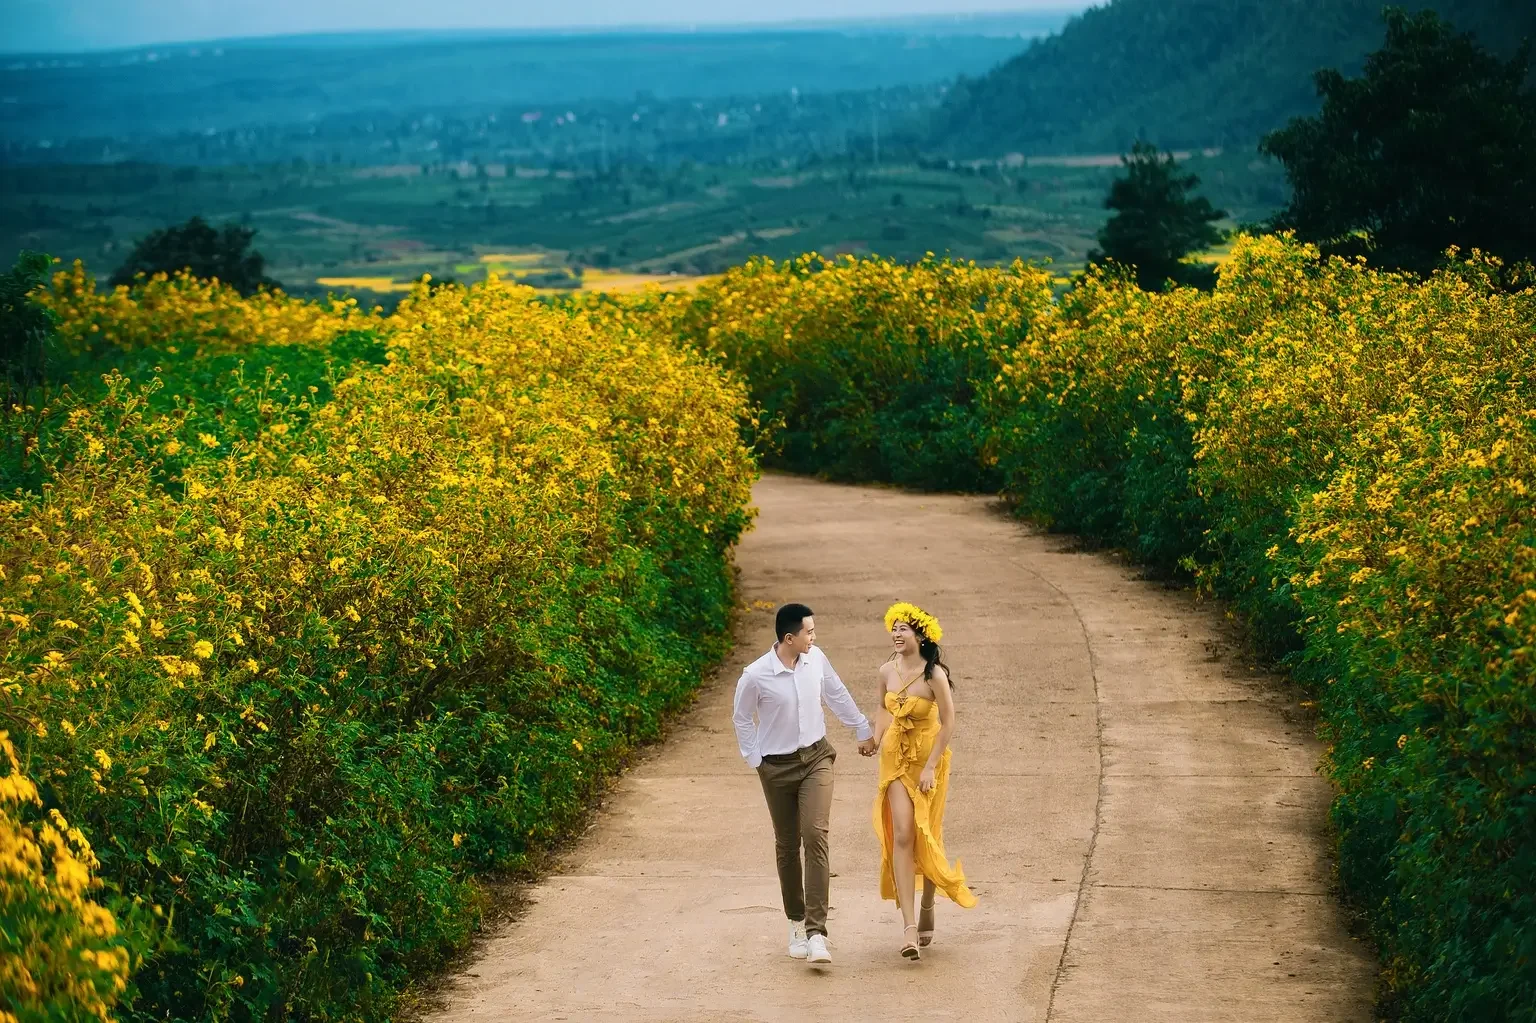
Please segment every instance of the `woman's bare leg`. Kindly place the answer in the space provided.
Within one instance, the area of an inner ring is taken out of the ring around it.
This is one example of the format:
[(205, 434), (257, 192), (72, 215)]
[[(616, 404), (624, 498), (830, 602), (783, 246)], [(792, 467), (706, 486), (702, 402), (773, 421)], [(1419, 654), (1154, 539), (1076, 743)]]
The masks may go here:
[(931, 943), (934, 929), (934, 904), (936, 889), (932, 880), (925, 876), (923, 887), (923, 895), (918, 922), (919, 930), (919, 943), (921, 947), (925, 947)]
[(887, 800), (890, 811), (893, 844), (892, 853), (892, 866), (897, 895), (905, 927), (915, 926), (915, 833), (914, 810), (910, 796), (900, 781), (895, 781), (887, 787)]

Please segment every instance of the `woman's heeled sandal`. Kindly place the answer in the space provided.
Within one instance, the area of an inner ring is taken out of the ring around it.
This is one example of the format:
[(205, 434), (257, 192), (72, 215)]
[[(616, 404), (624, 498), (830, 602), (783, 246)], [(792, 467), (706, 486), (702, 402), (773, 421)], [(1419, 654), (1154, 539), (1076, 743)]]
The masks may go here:
[(919, 919), (918, 942), (919, 948), (926, 948), (932, 944), (934, 933), (934, 905), (930, 903), (921, 904)]
[[(911, 961), (917, 961), (921, 959), (921, 953), (918, 944), (913, 942), (906, 942), (901, 949), (901, 953), (903, 957)], [(917, 925), (909, 925), (903, 930), (917, 930)]]

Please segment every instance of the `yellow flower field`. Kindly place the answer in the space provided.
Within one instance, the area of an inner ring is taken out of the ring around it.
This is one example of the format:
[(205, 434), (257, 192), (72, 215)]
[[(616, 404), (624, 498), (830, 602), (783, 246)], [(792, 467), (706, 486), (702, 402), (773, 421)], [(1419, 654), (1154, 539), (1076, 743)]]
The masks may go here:
[(591, 307), (678, 337), (719, 359), (746, 382), (772, 433), (763, 437), (765, 458), (777, 466), (855, 480), (883, 479), (918, 486), (983, 489), (994, 481), (978, 459), (979, 424), (972, 413), (977, 382), (990, 380), (998, 354), (1016, 344), (1053, 305), (1051, 276), (1042, 269), (1021, 263), (1002, 268), (929, 258), (911, 266), (880, 259), (829, 258), (812, 253), (791, 261), (753, 260), (691, 290), (669, 295), (622, 296), (615, 301), (591, 300)]
[(316, 284), (327, 288), (367, 290), (383, 294), (409, 292), (414, 285), (409, 281), (397, 281), (388, 276), (361, 276), (357, 277), (316, 277)]
[[(68, 345), (97, 344), (142, 377), (114, 372), (55, 398), (16, 473), (36, 483), (0, 501), (0, 710), (10, 769), (0, 781), (3, 892), (51, 920), (26, 933), (25, 984), (98, 1015), (122, 992), (131, 953), (133, 1011), (179, 1018), (384, 1018), (403, 979), (466, 940), (474, 917), (473, 874), (516, 867), (574, 823), (605, 772), (684, 700), (723, 647), (731, 603), (728, 550), (745, 525), (754, 464), (736, 429), (748, 414), (743, 390), (702, 358), (658, 335), (539, 305), (528, 288), (417, 288), (389, 318), (271, 295), (252, 297), (181, 278), (99, 293), (79, 267), (60, 273), (43, 301), (58, 313)], [(91, 849), (112, 885), (88, 900)], [(63, 818), (50, 825), (33, 802), (34, 781)], [(357, 968), (317, 968), (316, 954), (345, 959)]]
[[(1536, 293), (1500, 291), (1498, 265), (1474, 256), (1424, 281), (1333, 259), (1281, 236), (1235, 240), (1214, 292), (1145, 293), (1114, 272), (1092, 272), (1067, 289), (1040, 267), (822, 258), (756, 260), (688, 289), (576, 293), (548, 306), (512, 282), (413, 290), (393, 316), (160, 278), (133, 292), (98, 293), (81, 268), (61, 274), (42, 301), (59, 314), (65, 347), (107, 359), (105, 380), (44, 410), (14, 473), (27, 484), (0, 509), (0, 723), (15, 751), (0, 782), (4, 883), (53, 915), (49, 941), (96, 941), (93, 970), (71, 973), (46, 954), (25, 965), (31, 975), (109, 1007), (125, 974), (136, 1010), (179, 1017), (381, 1019), (410, 964), (437, 961), (467, 937), (475, 871), (516, 866), (574, 822), (599, 777), (683, 699), (722, 645), (729, 599), (728, 548), (745, 526), (754, 455), (791, 470), (937, 489), (1002, 490), (1022, 515), (1118, 548), (1231, 603), (1264, 653), (1286, 664), (1321, 713), (1342, 882), (1382, 951), (1387, 996), (1406, 1020), (1493, 1019), (1507, 1006), (1536, 1004), (1536, 741)], [(361, 965), (345, 975), (310, 967), (319, 950), (340, 948)], [(34, 851), (46, 846), (72, 882), (64, 899)], [(31, 794), (45, 786), (67, 824), (46, 822)], [(82, 880), (92, 849), (108, 886)]]

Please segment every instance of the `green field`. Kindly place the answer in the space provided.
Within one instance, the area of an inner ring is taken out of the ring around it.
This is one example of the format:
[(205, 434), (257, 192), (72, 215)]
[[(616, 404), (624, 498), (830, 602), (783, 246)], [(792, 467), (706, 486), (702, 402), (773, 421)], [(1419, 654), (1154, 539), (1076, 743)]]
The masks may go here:
[[(567, 286), (566, 268), (686, 275), (713, 274), (758, 253), (780, 258), (804, 252), (881, 254), (909, 261), (930, 250), (993, 264), (1019, 258), (1051, 261), (1063, 270), (1080, 266), (1106, 216), (1101, 203), (1117, 167), (1112, 157), (1043, 163), (967, 166), (825, 162), (797, 166), (626, 168), (605, 176), (496, 165), (299, 166), (206, 168), (135, 165), (2, 168), (0, 177), (0, 246), (37, 249), (67, 260), (81, 258), (103, 275), (119, 263), (133, 240), (154, 228), (200, 215), (216, 221), (236, 220), (258, 228), (257, 246), (269, 259), (269, 272), (293, 292), (325, 290), (319, 279), (366, 278), (405, 282), (424, 273), (466, 281), (483, 276), (496, 253), (537, 253), (535, 284)], [(1284, 200), (1284, 181), (1276, 168), (1235, 152), (1190, 159), (1211, 198), (1238, 222), (1266, 216)]]

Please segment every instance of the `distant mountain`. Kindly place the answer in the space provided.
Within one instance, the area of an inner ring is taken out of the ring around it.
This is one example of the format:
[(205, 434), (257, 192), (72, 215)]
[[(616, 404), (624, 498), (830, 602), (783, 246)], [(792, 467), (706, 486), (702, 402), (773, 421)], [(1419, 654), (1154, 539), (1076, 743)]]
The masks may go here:
[[(979, 79), (962, 81), (934, 120), (933, 146), (954, 156), (971, 157), (1018, 152), (1041, 155), (1124, 152), (1140, 137), (1170, 148), (1252, 144), (1263, 134), (1317, 108), (1312, 73), (1326, 66), (1357, 73), (1366, 55), (1383, 43), (1382, 0), (1114, 0), (1072, 19), (1060, 33), (1035, 41), (1025, 51)], [(1475, 32), (1497, 50), (1511, 52), (1522, 37), (1536, 35), (1536, 0), (1400, 0), (1396, 5), (1412, 10), (1433, 7), (1458, 27)]]
[[(23, 6), (7, 24), (8, 35), (0, 40), (0, 58), (16, 55), (78, 55), (84, 53), (200, 46), (277, 44), (283, 46), (317, 40), (324, 45), (375, 45), (379, 42), (508, 37), (758, 32), (791, 31), (1010, 36), (1029, 38), (1058, 29), (1067, 18), (1089, 6), (1088, 0), (1061, 0), (1053, 6), (1007, 11), (848, 16), (823, 13), (791, 18), (783, 5), (765, 6), (753, 11), (718, 4), (712, 16), (695, 21), (673, 6), (675, 20), (669, 22), (666, 5), (626, 5), (618, 0), (591, 0), (575, 5), (484, 4), (477, 0), (436, 0), (429, 17), (417, 17), (397, 3), (376, 11), (356, 5), (314, 4), (316, 17), (305, 17), (288, 4), (244, 5), (241, 11), (220, 11), (217, 5), (166, 4), (166, 0), (118, 0), (100, 17), (81, 17), (81, 0), (19, 0)], [(431, 27), (374, 27), (383, 22), (421, 20)], [(316, 23), (334, 22), (339, 15), (353, 22), (349, 27), (315, 28)]]
[(341, 115), (518, 114), (524, 107), (592, 100), (637, 101), (844, 92), (943, 82), (963, 73), (980, 74), (1017, 51), (1025, 37), (1059, 29), (1069, 15), (1061, 12), (1009, 18), (952, 19), (734, 31), (641, 31), (622, 33), (391, 32), (264, 38), (75, 54), (18, 54), (0, 57), (0, 149), (11, 143), (226, 131), (247, 126), (306, 124)]
[[(1088, 4), (1078, 0), (1055, 7), (1016, 11), (853, 18), (822, 18), (695, 26), (661, 23), (644, 23), (591, 26), (500, 28), (375, 29), (234, 37), (226, 36), (113, 46), (67, 45), (15, 46), (0, 48), (0, 64), (18, 61), (78, 60), (111, 55), (127, 58), (189, 50), (274, 48), (283, 49), (371, 48), (412, 44), (571, 38), (703, 35), (747, 36), (766, 33), (797, 32), (897, 36), (967, 36), (1030, 40), (1059, 30)], [(20, 37), (23, 41), (63, 43), (66, 37), (56, 33), (37, 39), (35, 35)]]

